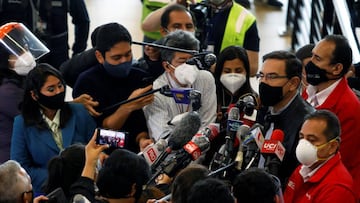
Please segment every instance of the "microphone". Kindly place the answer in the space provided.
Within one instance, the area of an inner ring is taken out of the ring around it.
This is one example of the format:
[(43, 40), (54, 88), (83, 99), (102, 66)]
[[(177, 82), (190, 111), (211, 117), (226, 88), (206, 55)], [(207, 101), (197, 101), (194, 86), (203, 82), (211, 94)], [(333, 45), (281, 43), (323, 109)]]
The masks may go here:
[(282, 144), (282, 143), (284, 139), (284, 133), (283, 131), (279, 129), (275, 129), (272, 134), (270, 140), (265, 140), (265, 141), (262, 148), (261, 147), (261, 152), (265, 159), (266, 156), (266, 160), (264, 165), (265, 171), (266, 171), (273, 175), (278, 176), (279, 174), (279, 168), (282, 161), (284, 157), (285, 153), (286, 150)]
[(244, 146), (246, 147), (245, 157), (244, 162), (246, 166), (245, 169), (246, 169), (250, 168), (253, 163), (258, 156), (259, 150), (260, 149), (262, 148), (264, 141), (263, 131), (263, 127), (261, 124), (255, 123), (250, 129), (250, 136), (244, 138), (243, 145)]
[(241, 112), (245, 112), (243, 113), (248, 116), (252, 116), (257, 105), (257, 103), (256, 99), (254, 95), (250, 93), (249, 93), (240, 97), (236, 105), (241, 111)]
[(80, 194), (76, 194), (73, 199), (73, 203), (90, 203), (90, 201), (84, 196)]
[[(213, 171), (228, 164), (232, 161), (231, 158), (232, 153), (234, 149), (234, 140), (237, 132), (242, 123), (239, 119), (240, 119), (240, 113), (238, 108), (234, 106), (234, 107), (230, 108), (228, 115), (227, 126), (225, 140), (225, 144), (224, 144), (220, 147), (219, 151), (215, 153), (210, 163), (209, 168), (210, 171)], [(225, 175), (225, 171), (223, 175), (224, 177)]]
[(236, 169), (241, 170), (242, 165), (243, 161), (243, 148), (242, 141), (245, 136), (249, 134), (250, 130), (250, 127), (246, 125), (241, 125), (237, 131), (236, 136), (237, 137), (239, 141), (239, 145), (237, 154), (235, 158), (236, 165), (235, 166)]
[(143, 156), (146, 161), (149, 165), (150, 166), (153, 164), (160, 155), (166, 148), (168, 145), (167, 141), (164, 139), (160, 139), (155, 143), (153, 143), (147, 146), (143, 151), (138, 153), (138, 155)]
[(176, 152), (174, 156), (170, 157), (170, 159), (164, 162), (161, 166), (162, 170), (160, 170), (160, 173), (164, 173), (166, 174), (170, 177), (174, 177), (177, 173), (180, 170), (186, 167), (191, 161), (195, 161), (196, 160), (204, 153), (208, 150), (210, 146), (210, 142), (208, 138), (205, 136), (194, 136), (192, 140), (185, 144), (182, 149)]
[(211, 141), (215, 139), (219, 134), (219, 132), (220, 124), (218, 123), (210, 123), (210, 124), (202, 129), (201, 129), (194, 135), (197, 136), (205, 136)]
[(172, 151), (173, 150), (177, 150), (184, 146), (196, 133), (199, 129), (201, 125), (201, 120), (197, 112), (190, 112), (184, 116), (180, 121), (179, 124), (175, 126), (169, 138), (168, 142), (168, 146), (158, 157), (151, 166), (151, 171), (156, 171), (156, 170), (164, 160)]
[(164, 85), (163, 87), (149, 91), (143, 94), (133, 98), (122, 101), (107, 107), (103, 108), (102, 111), (107, 111), (119, 106), (133, 101), (157, 92), (159, 92), (164, 95), (170, 97), (172, 96), (172, 94), (168, 85)]
[(216, 55), (212, 53), (208, 52), (205, 52), (201, 53), (194, 55), (195, 56), (191, 58), (186, 61), (187, 64), (191, 65), (195, 65), (200, 69), (205, 70), (209, 69), (212, 65), (216, 63), (217, 59)]

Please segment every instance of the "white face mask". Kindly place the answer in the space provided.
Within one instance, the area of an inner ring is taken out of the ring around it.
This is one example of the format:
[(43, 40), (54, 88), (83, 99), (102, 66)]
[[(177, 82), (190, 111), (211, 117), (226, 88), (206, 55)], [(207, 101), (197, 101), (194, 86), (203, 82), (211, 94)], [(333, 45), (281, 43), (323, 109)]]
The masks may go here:
[(175, 68), (170, 64), (172, 68), (174, 68), (175, 71), (174, 72), (175, 76), (179, 83), (180, 83), (183, 85), (192, 85), (195, 81), (198, 75), (199, 71), (199, 70), (195, 65), (191, 65), (184, 63)]
[(33, 56), (30, 52), (25, 52), (25, 53), (18, 57), (15, 62), (14, 65), (14, 71), (18, 74), (24, 76), (26, 76), (29, 72), (31, 70), (36, 66), (36, 63)]
[(305, 139), (300, 139), (298, 144), (296, 148), (296, 156), (299, 162), (305, 166), (308, 167), (312, 166), (315, 163), (320, 160), (325, 160), (328, 158), (318, 158), (317, 155), (317, 151), (336, 139), (330, 140), (330, 141), (319, 146), (315, 146), (307, 140)]
[(246, 81), (246, 77), (245, 74), (233, 73), (225, 73), (227, 74), (222, 74), (220, 78), (221, 83), (223, 84), (225, 88), (231, 92), (233, 94), (239, 89), (243, 86)]

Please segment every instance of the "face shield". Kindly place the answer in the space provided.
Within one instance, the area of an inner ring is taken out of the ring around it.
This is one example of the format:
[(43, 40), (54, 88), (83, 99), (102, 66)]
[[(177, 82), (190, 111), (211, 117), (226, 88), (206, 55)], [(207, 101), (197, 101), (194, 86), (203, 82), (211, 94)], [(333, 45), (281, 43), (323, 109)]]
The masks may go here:
[[(23, 55), (29, 55), (29, 52), (33, 56), (35, 60), (38, 59), (49, 52), (49, 49), (36, 37), (21, 23), (12, 22), (1, 26), (0, 29), (0, 41), (7, 50), (16, 56), (22, 61)], [(24, 64), (28, 63), (27, 61), (23, 61)]]

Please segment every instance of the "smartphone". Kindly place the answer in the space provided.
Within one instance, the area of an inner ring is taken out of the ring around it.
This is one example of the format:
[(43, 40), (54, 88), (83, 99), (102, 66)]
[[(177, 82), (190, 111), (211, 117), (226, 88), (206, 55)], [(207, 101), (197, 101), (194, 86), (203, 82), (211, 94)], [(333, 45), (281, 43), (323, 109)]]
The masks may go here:
[(98, 128), (97, 133), (96, 143), (101, 145), (106, 144), (107, 144), (111, 147), (116, 148), (125, 148), (127, 145), (127, 139), (128, 133), (126, 132), (110, 130), (106, 129)]

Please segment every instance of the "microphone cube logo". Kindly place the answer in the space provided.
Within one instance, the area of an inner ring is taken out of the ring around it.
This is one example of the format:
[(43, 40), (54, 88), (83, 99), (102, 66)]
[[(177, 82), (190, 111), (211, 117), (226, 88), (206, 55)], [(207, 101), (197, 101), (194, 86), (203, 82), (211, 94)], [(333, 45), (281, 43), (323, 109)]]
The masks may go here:
[(155, 150), (152, 148), (150, 149), (146, 152), (149, 158), (150, 162), (154, 162), (156, 159), (157, 158)]
[(236, 132), (241, 125), (243, 125), (243, 123), (239, 120), (235, 120), (229, 119), (227, 124), (228, 124), (227, 128), (228, 127), (227, 131), (228, 129), (228, 132)]
[(261, 149), (261, 153), (263, 153), (276, 154), (278, 158), (282, 161), (285, 154), (285, 149), (281, 143), (282, 142), (280, 142), (276, 140), (266, 140), (264, 143), (262, 148)]
[(183, 147), (185, 151), (189, 153), (192, 157), (193, 160), (197, 160), (201, 155), (201, 149), (193, 142), (191, 141), (189, 142)]

